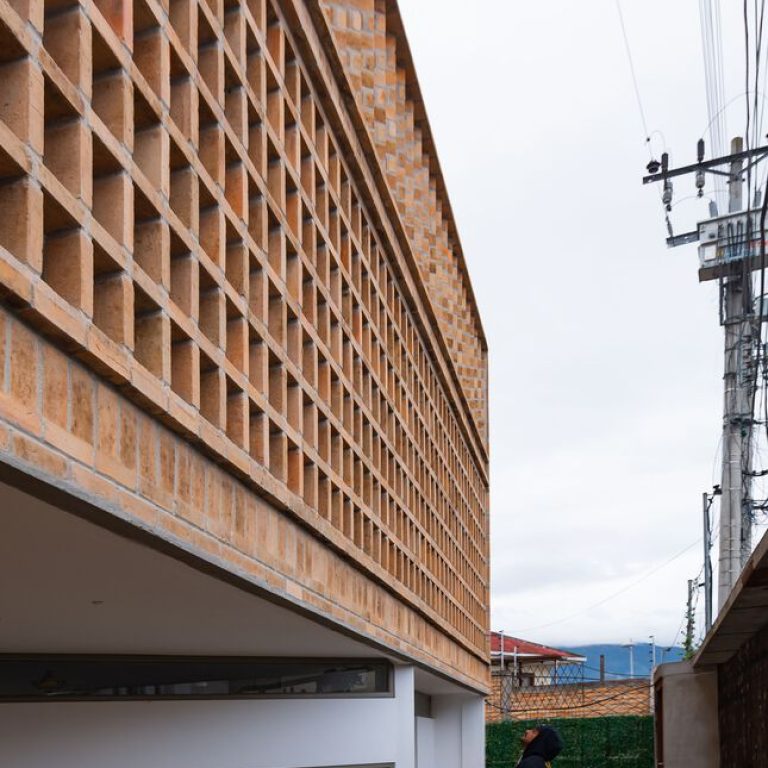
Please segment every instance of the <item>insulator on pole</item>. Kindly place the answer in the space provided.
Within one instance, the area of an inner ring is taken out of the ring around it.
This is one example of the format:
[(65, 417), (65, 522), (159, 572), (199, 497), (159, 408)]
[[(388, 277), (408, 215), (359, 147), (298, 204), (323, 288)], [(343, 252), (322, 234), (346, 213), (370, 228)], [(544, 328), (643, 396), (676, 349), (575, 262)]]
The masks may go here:
[(703, 189), (705, 185), (705, 173), (702, 169), (695, 172), (695, 185), (698, 192), (698, 197), (703, 197)]
[(673, 186), (671, 181), (665, 179), (662, 196), (662, 201), (667, 211), (671, 211), (671, 206), (673, 194)]

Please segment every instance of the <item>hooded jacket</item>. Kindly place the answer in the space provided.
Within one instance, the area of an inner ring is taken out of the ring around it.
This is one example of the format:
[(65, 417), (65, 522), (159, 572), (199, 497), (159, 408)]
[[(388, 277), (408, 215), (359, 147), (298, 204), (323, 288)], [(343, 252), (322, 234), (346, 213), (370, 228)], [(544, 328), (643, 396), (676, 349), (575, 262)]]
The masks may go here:
[(561, 751), (563, 747), (562, 741), (557, 731), (549, 726), (540, 726), (538, 735), (525, 749), (520, 760), (517, 765), (517, 768), (545, 768), (546, 764), (557, 756)]

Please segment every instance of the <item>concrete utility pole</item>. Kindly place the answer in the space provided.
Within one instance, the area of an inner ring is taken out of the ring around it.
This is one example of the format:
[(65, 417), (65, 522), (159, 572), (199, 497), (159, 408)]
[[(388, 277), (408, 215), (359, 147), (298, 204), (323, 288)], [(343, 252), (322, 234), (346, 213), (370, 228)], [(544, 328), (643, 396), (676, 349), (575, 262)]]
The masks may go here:
[(711, 530), (710, 509), (717, 487), (711, 498), (705, 490), (702, 495), (703, 518), (704, 576), (705, 604), (705, 631), (708, 633), (712, 625), (712, 598), (713, 586), (712, 582), (711, 541)]
[(744, 151), (742, 138), (732, 140), (730, 155), (705, 161), (703, 139), (698, 142), (698, 163), (669, 170), (666, 152), (661, 163), (652, 160), (648, 167), (650, 174), (643, 179), (644, 183), (660, 181), (664, 184), (663, 201), (670, 212), (672, 197), (672, 178), (695, 173), (695, 184), (701, 197), (707, 173), (727, 177), (729, 185), (729, 213), (719, 216), (714, 203), (710, 204), (713, 218), (699, 223), (696, 230), (675, 236), (670, 233), (667, 244), (673, 246), (699, 241), (700, 281), (719, 280), (721, 288), (720, 319), (724, 329), (724, 388), (722, 442), (722, 462), (718, 594), (718, 607), (722, 608), (751, 553), (751, 535), (753, 511), (751, 498), (753, 405), (761, 338), (762, 313), (755, 314), (752, 280), (753, 271), (761, 268), (763, 234), (759, 232), (760, 210), (743, 210), (743, 177), (747, 172), (757, 179), (756, 165), (768, 157), (768, 146), (758, 147)]
[(649, 678), (649, 690), (650, 708), (651, 714), (655, 712), (654, 678), (654, 673), (656, 665), (656, 648), (655, 635), (649, 635), (651, 664)]
[[(724, 361), (724, 401), (722, 447), (722, 501), (721, 505), (718, 598), (718, 607), (722, 608), (736, 581), (746, 558), (742, 555), (746, 546), (751, 551), (751, 515), (749, 492), (749, 474), (751, 463), (749, 439), (752, 421), (751, 378), (746, 375), (745, 363), (752, 359), (753, 339), (751, 319), (753, 306), (751, 271), (737, 269), (734, 273), (725, 277), (723, 287), (725, 348)], [(731, 162), (730, 177), (729, 213), (739, 213), (742, 209), (742, 181), (743, 161), (739, 159)], [(732, 141), (732, 154), (742, 152), (742, 141), (740, 137)]]
[(688, 591), (686, 617), (686, 631), (684, 645), (686, 656), (686, 658), (693, 654), (693, 645), (694, 621), (692, 602), (693, 598), (693, 579), (688, 579)]

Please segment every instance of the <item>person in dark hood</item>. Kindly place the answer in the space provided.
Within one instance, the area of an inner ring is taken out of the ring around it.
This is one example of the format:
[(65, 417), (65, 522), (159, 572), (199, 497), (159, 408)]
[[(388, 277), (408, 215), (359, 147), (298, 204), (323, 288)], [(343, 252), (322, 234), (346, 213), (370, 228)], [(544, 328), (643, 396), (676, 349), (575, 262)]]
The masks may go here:
[(564, 745), (558, 732), (550, 726), (541, 724), (526, 730), (521, 740), (523, 747), (523, 753), (515, 768), (545, 768), (561, 751)]

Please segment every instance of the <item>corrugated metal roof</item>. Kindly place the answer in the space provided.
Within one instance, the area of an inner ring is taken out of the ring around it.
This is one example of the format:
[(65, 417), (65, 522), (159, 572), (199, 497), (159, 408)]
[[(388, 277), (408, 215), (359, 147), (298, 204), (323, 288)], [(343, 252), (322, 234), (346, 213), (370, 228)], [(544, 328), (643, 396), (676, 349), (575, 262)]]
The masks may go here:
[[(541, 644), (504, 634), (504, 653), (511, 656), (515, 654), (526, 659), (559, 660), (574, 662), (586, 661), (586, 657), (565, 650), (554, 648)], [(501, 632), (491, 632), (491, 656), (498, 656), (501, 652)]]

